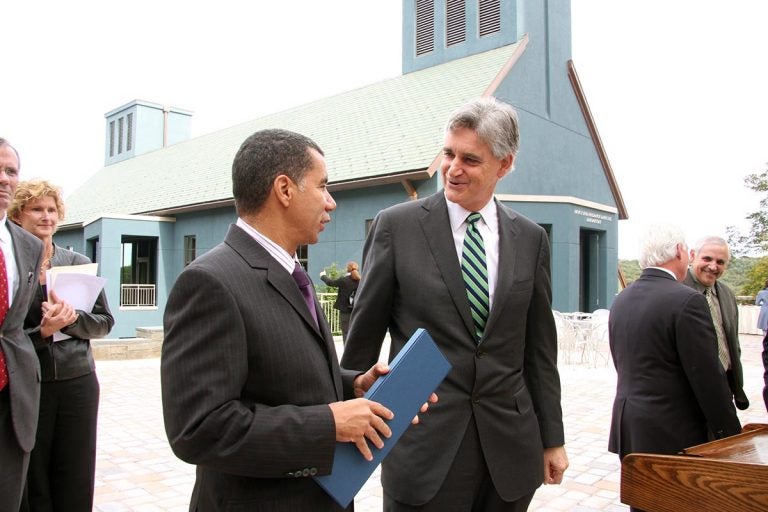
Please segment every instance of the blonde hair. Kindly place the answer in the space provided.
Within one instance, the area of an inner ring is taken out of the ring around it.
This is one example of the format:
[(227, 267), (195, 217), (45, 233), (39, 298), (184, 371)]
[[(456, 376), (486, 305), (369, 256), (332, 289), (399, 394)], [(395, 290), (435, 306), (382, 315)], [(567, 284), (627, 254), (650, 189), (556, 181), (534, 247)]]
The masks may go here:
[(349, 263), (348, 261), (346, 268), (347, 272), (351, 275), (352, 279), (356, 281), (360, 281), (361, 277), (359, 272), (358, 269), (358, 265), (355, 261), (350, 261)]
[(63, 221), (65, 213), (65, 208), (60, 188), (45, 180), (39, 179), (34, 179), (30, 180), (19, 182), (12, 201), (7, 213), (9, 218), (13, 220), (17, 220), (21, 213), (29, 202), (33, 200), (38, 200), (47, 197), (53, 197), (58, 213), (58, 220)]

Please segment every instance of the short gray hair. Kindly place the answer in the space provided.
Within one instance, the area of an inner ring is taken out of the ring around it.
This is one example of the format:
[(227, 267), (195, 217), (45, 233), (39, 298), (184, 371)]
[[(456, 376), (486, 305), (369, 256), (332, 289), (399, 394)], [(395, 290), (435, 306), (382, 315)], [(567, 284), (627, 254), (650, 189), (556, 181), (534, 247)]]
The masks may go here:
[(516, 111), (511, 105), (497, 100), (493, 97), (484, 97), (469, 102), (461, 106), (451, 114), (445, 128), (446, 133), (459, 128), (466, 128), (475, 131), (479, 138), (489, 146), (495, 158), (502, 159), (510, 155), (516, 155), (519, 148), (519, 130), (518, 115)]
[(677, 246), (680, 245), (687, 251), (687, 246), (684, 233), (679, 227), (672, 225), (664, 224), (650, 225), (639, 239), (639, 266), (643, 269), (653, 266), (659, 266), (673, 259), (677, 256)]
[(730, 250), (726, 240), (721, 237), (715, 236), (706, 236), (697, 240), (693, 247), (694, 250), (697, 255), (705, 245), (713, 245), (725, 248), (728, 255), (728, 259), (730, 262), (731, 256)]
[(0, 147), (2, 147), (6, 146), (12, 149), (14, 152), (17, 158), (17, 162), (20, 170), (21, 165), (20, 164), (20, 157), (18, 152), (16, 148), (8, 142), (8, 140), (1, 137), (0, 138)]

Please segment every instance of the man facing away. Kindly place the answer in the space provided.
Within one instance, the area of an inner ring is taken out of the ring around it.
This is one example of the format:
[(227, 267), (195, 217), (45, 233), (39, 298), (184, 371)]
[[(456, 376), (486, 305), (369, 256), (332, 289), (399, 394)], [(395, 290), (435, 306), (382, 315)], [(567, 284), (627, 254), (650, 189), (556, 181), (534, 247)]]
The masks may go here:
[(699, 240), (690, 252), (691, 264), (684, 281), (686, 285), (704, 294), (707, 300), (718, 341), (718, 357), (724, 369), (728, 384), (736, 407), (742, 410), (748, 409), (749, 401), (743, 389), (743, 367), (740, 359), (741, 351), (738, 333), (738, 309), (734, 293), (729, 287), (720, 281), (726, 270), (730, 261), (730, 252), (727, 242), (720, 237), (708, 236)]
[(38, 359), (32, 343), (23, 330), (23, 322), (32, 301), (40, 268), (43, 248), (39, 239), (8, 220), (6, 213), (19, 181), (20, 161), (17, 151), (5, 139), (0, 138), (0, 243), (0, 267), (0, 512), (18, 512), (26, 477), (30, 453), (35, 442), (40, 394), (40, 371)]
[(391, 433), (384, 420), (393, 416), (383, 405), (360, 398), (342, 402), (344, 397), (360, 396), (387, 367), (379, 364), (365, 373), (340, 371), (332, 336), (306, 275), (295, 256), (299, 245), (316, 243), (336, 204), (327, 190), (328, 176), (322, 150), (307, 137), (284, 130), (266, 130), (253, 133), (241, 146), (233, 162), (233, 192), (238, 218), (223, 242), (185, 268), (170, 293), (164, 316), (165, 337), (161, 361), (162, 398), (166, 431), (173, 451), (182, 459), (197, 466), (197, 475), (189, 510), (201, 511), (236, 510), (313, 511), (342, 510), (310, 477), (330, 474), (336, 442), (355, 442), (363, 457), (372, 458), (366, 439), (379, 448)]
[(617, 296), (611, 308), (609, 320), (609, 337), (611, 353), (617, 373), (617, 384), (609, 440), (609, 450), (622, 458), (632, 452), (674, 454), (687, 447), (739, 433), (741, 429), (717, 355), (716, 339), (706, 300), (703, 295), (681, 284), (688, 266), (688, 251), (683, 233), (677, 227), (663, 225), (651, 227), (641, 238), (640, 255), (641, 276)]
[(363, 277), (357, 293), (342, 364), (346, 368), (366, 368), (376, 361), (387, 329), (391, 336), (391, 357), (399, 351), (417, 328), (426, 328), (454, 368), (438, 388), (440, 403), (420, 420), (420, 429), (408, 429), (383, 462), (384, 511), (525, 511), (540, 483), (559, 483), (568, 464), (564, 443), (555, 326), (551, 308), (549, 243), (544, 229), (493, 199), (496, 185), (512, 168), (519, 143), (517, 113), (511, 106), (489, 97), (467, 103), (452, 114), (446, 125), (441, 172), (444, 190), (422, 200), (396, 205), (377, 214), (364, 247)]

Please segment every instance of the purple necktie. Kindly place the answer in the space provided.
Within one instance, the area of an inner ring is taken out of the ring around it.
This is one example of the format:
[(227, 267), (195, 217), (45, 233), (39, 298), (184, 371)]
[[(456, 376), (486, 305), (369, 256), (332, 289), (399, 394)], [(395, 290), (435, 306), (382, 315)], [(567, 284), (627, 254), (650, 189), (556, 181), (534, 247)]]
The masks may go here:
[(299, 288), (305, 302), (315, 322), (315, 326), (319, 326), (314, 300), (314, 294), (311, 282), (308, 276), (300, 264), (297, 261), (292, 276)]

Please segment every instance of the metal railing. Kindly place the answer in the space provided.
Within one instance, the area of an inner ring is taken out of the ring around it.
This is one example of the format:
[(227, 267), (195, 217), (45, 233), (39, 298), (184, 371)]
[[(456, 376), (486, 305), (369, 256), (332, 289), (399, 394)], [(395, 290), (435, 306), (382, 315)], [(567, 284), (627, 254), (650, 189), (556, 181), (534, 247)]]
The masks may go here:
[(317, 296), (329, 324), (331, 331), (334, 335), (340, 335), (341, 331), (339, 319), (339, 311), (333, 307), (337, 296), (337, 293), (317, 293)]
[(120, 307), (156, 307), (156, 286), (153, 284), (121, 284)]

